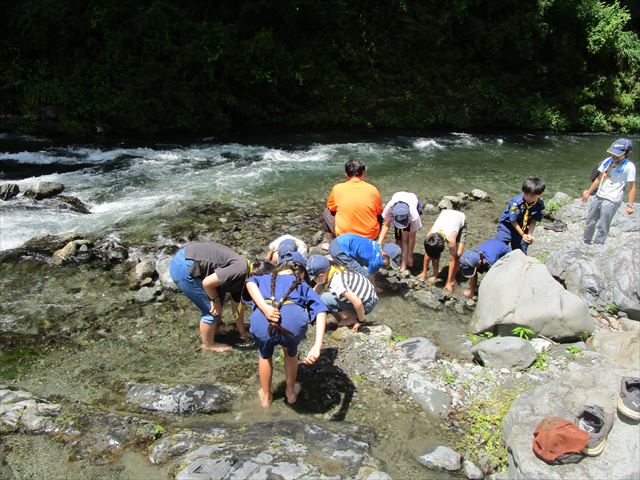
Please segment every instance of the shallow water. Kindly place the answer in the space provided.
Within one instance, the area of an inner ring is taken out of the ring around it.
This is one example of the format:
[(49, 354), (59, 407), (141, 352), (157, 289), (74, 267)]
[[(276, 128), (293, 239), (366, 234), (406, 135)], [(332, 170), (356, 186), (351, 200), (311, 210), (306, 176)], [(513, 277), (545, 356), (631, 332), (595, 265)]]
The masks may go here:
[[(518, 193), (524, 176), (540, 175), (547, 183), (547, 198), (558, 190), (577, 196), (588, 184), (591, 168), (602, 158), (614, 137), (607, 135), (451, 135), (360, 138), (337, 141), (319, 136), (252, 143), (215, 144), (202, 141), (187, 145), (155, 145), (146, 147), (52, 146), (29, 139), (8, 143), (0, 136), (0, 167), (23, 190), (39, 181), (57, 181), (66, 184), (65, 194), (77, 196), (91, 207), (91, 215), (69, 213), (22, 198), (0, 203), (0, 250), (15, 248), (36, 235), (71, 231), (120, 238), (141, 249), (160, 238), (171, 244), (185, 228), (197, 234), (208, 231), (221, 213), (209, 207), (213, 200), (292, 218), (298, 209), (310, 215), (319, 214), (331, 186), (342, 178), (345, 159), (359, 157), (367, 163), (367, 179), (378, 186), (385, 200), (398, 190), (410, 190), (436, 203), (441, 195), (481, 188), (491, 193), (494, 202), (469, 204), (469, 246), (493, 236), (495, 221), (509, 198)], [(143, 305), (134, 303), (125, 265), (106, 270), (90, 265), (55, 267), (32, 260), (0, 264), (0, 333), (9, 331), (6, 351), (0, 352), (0, 377), (35, 393), (121, 410), (126, 382), (200, 383), (205, 382), (234, 384), (242, 394), (231, 413), (215, 416), (215, 420), (241, 424), (272, 417), (326, 420), (330, 412), (309, 408), (290, 409), (279, 399), (268, 414), (259, 409), (254, 394), (258, 387), (256, 352), (235, 351), (227, 355), (203, 355), (198, 351), (197, 314), (185, 296), (168, 293), (162, 302)], [(444, 473), (426, 472), (414, 459), (428, 448), (447, 441), (451, 435), (411, 402), (400, 401), (337, 372), (330, 386), (339, 390), (347, 383), (356, 390), (344, 419), (372, 425), (379, 436), (372, 450), (395, 478), (451, 478)], [(397, 295), (385, 292), (369, 321), (390, 326), (397, 336), (426, 336), (439, 345), (443, 355), (458, 357), (470, 317), (447, 310), (435, 313)], [(38, 463), (27, 459), (30, 446), (52, 476), (83, 477), (77, 464), (65, 466), (64, 449), (45, 440), (20, 436), (13, 439), (27, 479)], [(166, 470), (148, 466), (139, 454), (132, 451), (111, 467), (85, 467), (97, 478), (133, 478), (137, 476), (166, 475)], [(421, 262), (420, 244), (435, 215), (425, 215), (416, 246), (416, 270)], [(291, 232), (272, 224), (261, 233), (265, 238)], [(209, 421), (207, 415), (175, 420), (177, 426)], [(282, 368), (275, 368), (274, 386), (283, 382)], [(233, 332), (220, 340), (232, 342), (237, 338)], [(339, 399), (344, 392), (324, 392)]]

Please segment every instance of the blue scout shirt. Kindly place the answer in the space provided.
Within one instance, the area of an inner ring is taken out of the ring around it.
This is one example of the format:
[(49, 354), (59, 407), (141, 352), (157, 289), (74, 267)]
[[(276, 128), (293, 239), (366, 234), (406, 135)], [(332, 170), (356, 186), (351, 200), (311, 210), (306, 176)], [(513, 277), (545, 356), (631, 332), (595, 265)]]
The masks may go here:
[(510, 200), (508, 205), (499, 220), (500, 224), (505, 224), (509, 229), (513, 229), (512, 222), (517, 222), (524, 231), (529, 224), (531, 219), (538, 221), (542, 220), (543, 216), (542, 212), (545, 207), (543, 200), (540, 197), (534, 204), (529, 205), (525, 202), (523, 194), (520, 194)]
[(355, 234), (344, 234), (336, 237), (336, 240), (345, 254), (349, 257), (355, 260), (362, 265), (367, 265), (369, 274), (374, 274), (382, 267), (383, 263), (382, 251), (380, 245), (377, 241)]
[(479, 269), (483, 273), (487, 271), (495, 262), (511, 251), (511, 248), (503, 242), (495, 238), (493, 238), (479, 245), (475, 250), (482, 253), (482, 256), (486, 263), (483, 263)]
[[(303, 281), (290, 293), (280, 310), (281, 315), (280, 322), (281, 326), (292, 332), (294, 337), (302, 337), (306, 335), (307, 325), (310, 321), (315, 321), (317, 315), (322, 312), (326, 312), (327, 308), (318, 295), (308, 284)], [(254, 304), (250, 318), (250, 332), (260, 339), (265, 341), (269, 339), (268, 326), (269, 322), (259, 308)], [(253, 276), (246, 281), (255, 283), (265, 299), (271, 299), (271, 286), (272, 274)], [(275, 291), (275, 300), (279, 301), (295, 280), (295, 276), (289, 274), (277, 275)]]

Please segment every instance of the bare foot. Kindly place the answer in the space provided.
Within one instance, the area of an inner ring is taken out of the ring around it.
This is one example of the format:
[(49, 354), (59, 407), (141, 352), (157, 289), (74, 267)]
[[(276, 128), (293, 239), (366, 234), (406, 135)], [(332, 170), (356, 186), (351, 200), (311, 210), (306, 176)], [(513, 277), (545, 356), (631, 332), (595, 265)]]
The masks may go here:
[(286, 394), (287, 402), (290, 404), (294, 404), (297, 400), (299, 394), (301, 390), (301, 384), (297, 382), (294, 385), (292, 390), (291, 390), (287, 387), (285, 392)]
[(202, 344), (201, 346), (201, 350), (204, 351), (208, 351), (217, 353), (221, 353), (228, 352), (232, 350), (232, 347), (228, 345), (219, 343), (214, 345)]
[(266, 395), (265, 394), (261, 387), (258, 391), (258, 395), (260, 400), (261, 406), (264, 408), (269, 408), (270, 405), (272, 401), (272, 394)]
[(473, 298), (475, 295), (475, 293), (470, 290), (465, 290), (463, 293), (463, 295), (467, 298)]
[(431, 276), (433, 277), (429, 277), (427, 281), (428, 281), (428, 283), (433, 285), (434, 284), (438, 282), (438, 278), (435, 276)]

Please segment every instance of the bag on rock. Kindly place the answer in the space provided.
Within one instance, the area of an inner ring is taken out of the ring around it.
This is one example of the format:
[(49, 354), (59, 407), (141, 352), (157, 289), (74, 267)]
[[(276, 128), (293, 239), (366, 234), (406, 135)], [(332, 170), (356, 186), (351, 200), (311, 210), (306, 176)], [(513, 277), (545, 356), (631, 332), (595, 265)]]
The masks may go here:
[(547, 417), (541, 422), (533, 433), (534, 437), (532, 448), (537, 457), (546, 462), (552, 464), (558, 464), (575, 463), (585, 456), (581, 452), (587, 445), (589, 441), (589, 434), (585, 431), (580, 429), (573, 423), (559, 417)]

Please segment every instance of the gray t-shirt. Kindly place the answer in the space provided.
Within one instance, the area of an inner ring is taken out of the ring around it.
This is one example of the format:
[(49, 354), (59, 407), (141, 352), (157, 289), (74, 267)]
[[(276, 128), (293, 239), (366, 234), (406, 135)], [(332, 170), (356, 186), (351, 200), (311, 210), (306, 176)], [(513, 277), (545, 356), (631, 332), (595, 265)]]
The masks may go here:
[(220, 282), (218, 289), (221, 296), (225, 292), (229, 292), (235, 301), (239, 301), (240, 297), (248, 272), (248, 266), (246, 258), (228, 247), (214, 242), (190, 242), (185, 247), (185, 258), (190, 259), (195, 261), (190, 268), (190, 273), (193, 278), (203, 279), (215, 272)]

